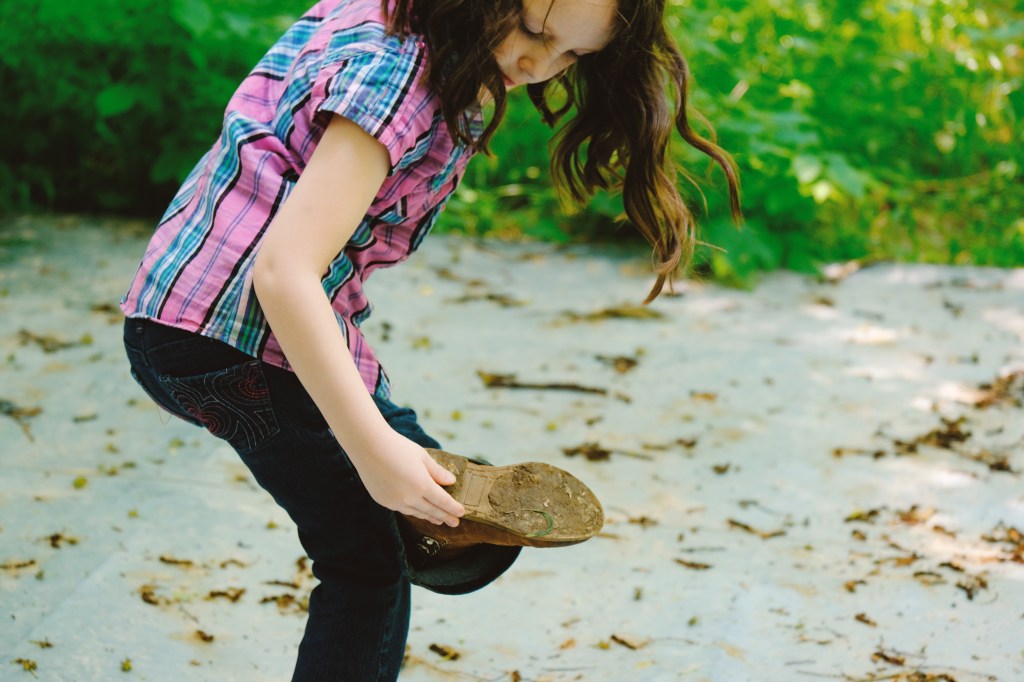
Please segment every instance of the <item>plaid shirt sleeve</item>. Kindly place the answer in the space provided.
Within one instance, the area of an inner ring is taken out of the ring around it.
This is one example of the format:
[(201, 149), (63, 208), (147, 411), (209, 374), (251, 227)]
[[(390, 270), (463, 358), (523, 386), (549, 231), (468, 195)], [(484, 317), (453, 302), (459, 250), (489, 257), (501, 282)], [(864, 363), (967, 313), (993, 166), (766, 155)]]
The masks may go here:
[(424, 131), (430, 128), (436, 103), (430, 101), (434, 96), (424, 97), (424, 89), (417, 86), (426, 65), (426, 58), (422, 43), (413, 38), (402, 39), (377, 33), (371, 39), (354, 43), (349, 41), (352, 36), (336, 35), (323, 54), (323, 63), (328, 65), (317, 75), (311, 94), (316, 123), (326, 126), (330, 114), (340, 115), (353, 121), (387, 148), (393, 169), (400, 164), (407, 153), (416, 147)]

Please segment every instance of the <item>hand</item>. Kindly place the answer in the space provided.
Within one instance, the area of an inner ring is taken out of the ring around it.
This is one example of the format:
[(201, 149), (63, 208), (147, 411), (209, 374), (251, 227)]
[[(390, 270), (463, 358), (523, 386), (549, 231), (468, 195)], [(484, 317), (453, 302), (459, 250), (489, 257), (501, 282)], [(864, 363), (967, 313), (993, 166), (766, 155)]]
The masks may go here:
[(455, 475), (434, 461), (422, 447), (392, 430), (387, 437), (376, 441), (371, 451), (362, 453), (352, 460), (364, 485), (374, 500), (386, 508), (402, 514), (426, 520), (438, 525), (445, 523), (453, 527), (458, 525), (459, 519), (465, 512), (465, 508), (440, 486), (453, 484), (456, 480)]

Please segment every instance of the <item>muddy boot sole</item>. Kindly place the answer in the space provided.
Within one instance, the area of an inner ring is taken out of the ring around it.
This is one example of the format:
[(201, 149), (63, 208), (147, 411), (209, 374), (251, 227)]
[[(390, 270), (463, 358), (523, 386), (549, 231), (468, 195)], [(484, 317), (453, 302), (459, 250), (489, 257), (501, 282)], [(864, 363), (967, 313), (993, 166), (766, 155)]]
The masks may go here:
[(592, 491), (570, 473), (549, 464), (531, 462), (505, 466), (490, 466), (475, 463), (464, 457), (443, 451), (428, 448), (427, 452), (440, 464), (457, 476), (457, 482), (444, 489), (465, 507), (466, 512), (461, 521), (458, 535), (467, 540), (475, 533), (471, 524), (482, 524), (477, 533), (482, 543), (539, 547), (555, 547), (580, 543), (596, 535), (603, 528), (604, 518), (602, 506)]

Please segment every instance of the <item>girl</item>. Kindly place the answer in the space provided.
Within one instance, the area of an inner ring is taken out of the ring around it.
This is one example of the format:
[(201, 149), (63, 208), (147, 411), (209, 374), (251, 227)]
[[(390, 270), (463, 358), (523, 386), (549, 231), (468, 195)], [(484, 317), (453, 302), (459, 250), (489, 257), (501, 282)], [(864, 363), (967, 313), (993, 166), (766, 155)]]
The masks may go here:
[[(312, 594), (294, 680), (394, 680), (402, 662), (409, 623), (411, 582), (447, 594), (482, 588), (508, 568), (523, 544), (540, 544), (551, 529), (506, 528), (502, 537), (462, 535), (456, 527), (468, 508), (445, 490), (476, 465), (431, 450), (439, 445), (419, 427), (414, 413), (391, 402), (388, 378), (358, 328), (372, 310), (362, 285), (373, 270), (405, 260), (427, 234), (475, 152), (485, 151), (505, 112), (507, 90), (523, 86), (549, 125), (573, 114), (554, 136), (553, 167), (559, 187), (580, 203), (598, 188), (621, 187), (628, 217), (653, 245), (656, 281), (646, 300), (651, 301), (693, 253), (693, 221), (675, 186), (677, 174), (667, 152), (672, 127), (726, 173), (734, 215), (738, 215), (738, 189), (730, 157), (690, 128), (686, 114), (687, 66), (664, 29), (664, 0), (323, 0), (291, 27), (249, 74), (228, 104), (220, 138), (189, 175), (162, 219), (122, 304), (126, 317), (125, 342), (134, 377), (160, 406), (230, 442), (258, 481), (293, 518), (319, 584)], [(422, 550), (444, 544), (446, 536), (457, 539), (449, 553), (425, 558)], [(433, 544), (421, 542), (424, 528), (436, 530)], [(552, 537), (550, 545), (582, 539)]]

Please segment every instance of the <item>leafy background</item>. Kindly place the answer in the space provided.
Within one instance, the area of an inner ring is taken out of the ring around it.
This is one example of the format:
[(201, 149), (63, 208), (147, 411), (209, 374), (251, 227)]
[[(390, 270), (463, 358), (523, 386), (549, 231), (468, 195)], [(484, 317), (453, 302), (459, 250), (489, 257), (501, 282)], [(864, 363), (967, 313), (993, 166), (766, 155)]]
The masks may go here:
[[(699, 268), (726, 282), (747, 286), (762, 271), (782, 268), (813, 272), (823, 263), (855, 258), (1005, 266), (1024, 266), (1024, 6), (1017, 0), (669, 0), (669, 22), (696, 76), (693, 103), (715, 125), (722, 145), (736, 156), (743, 180), (745, 224), (738, 230), (728, 216), (723, 178), (681, 144), (673, 151), (705, 183), (690, 199), (704, 226)], [(254, 0), (140, 0), (132, 1), (0, 3), (0, 82), (5, 100), (0, 116), (0, 212), (55, 211), (158, 217), (186, 172), (216, 137), (224, 104), (247, 70), (308, 3), (289, 0), (267, 3)], [(546, 148), (549, 133), (525, 98), (516, 94), (491, 158), (477, 157), (437, 229), (554, 241), (639, 240), (620, 219), (621, 203), (613, 196), (599, 195), (584, 211), (568, 211), (550, 187)]]

